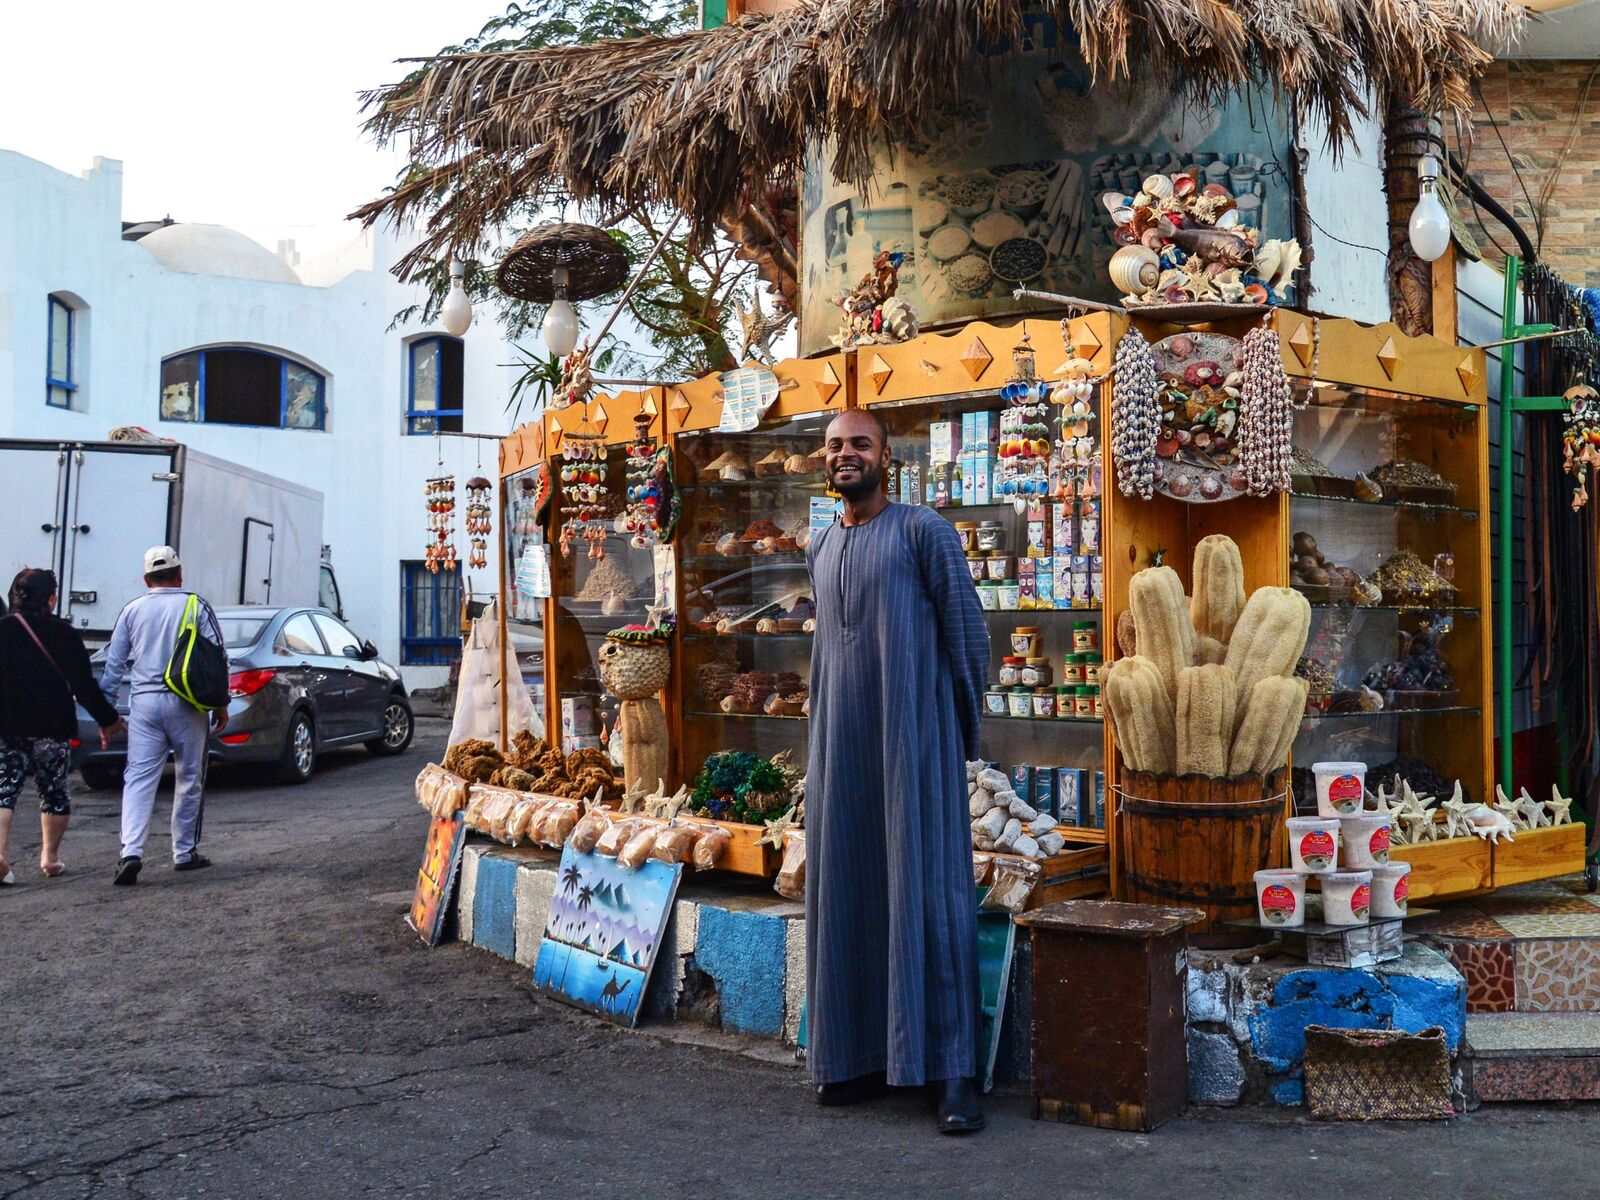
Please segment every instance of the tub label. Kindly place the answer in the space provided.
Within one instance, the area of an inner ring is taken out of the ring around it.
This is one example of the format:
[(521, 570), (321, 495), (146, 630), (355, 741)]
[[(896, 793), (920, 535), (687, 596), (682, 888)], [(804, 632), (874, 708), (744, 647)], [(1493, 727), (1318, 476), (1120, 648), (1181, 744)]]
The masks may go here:
[(1395, 905), (1403, 907), (1408, 899), (1409, 891), (1409, 872), (1398, 877), (1395, 882), (1393, 894)]
[(1350, 903), (1351, 910), (1356, 919), (1367, 919), (1370, 910), (1371, 894), (1370, 885), (1360, 884), (1351, 892)]
[(1388, 863), (1391, 843), (1391, 828), (1386, 825), (1380, 827), (1373, 833), (1369, 842), (1369, 849), (1372, 859), (1378, 863)]
[(1271, 925), (1285, 924), (1293, 918), (1296, 908), (1295, 896), (1292, 888), (1279, 884), (1272, 884), (1264, 888), (1261, 894), (1260, 902), (1264, 923)]
[(1299, 848), (1299, 855), (1306, 868), (1313, 871), (1322, 871), (1333, 864), (1336, 852), (1335, 838), (1326, 830), (1315, 830), (1302, 837)]
[(1363, 796), (1362, 780), (1353, 774), (1343, 774), (1330, 781), (1328, 789), (1329, 803), (1341, 813), (1350, 814), (1361, 808)]

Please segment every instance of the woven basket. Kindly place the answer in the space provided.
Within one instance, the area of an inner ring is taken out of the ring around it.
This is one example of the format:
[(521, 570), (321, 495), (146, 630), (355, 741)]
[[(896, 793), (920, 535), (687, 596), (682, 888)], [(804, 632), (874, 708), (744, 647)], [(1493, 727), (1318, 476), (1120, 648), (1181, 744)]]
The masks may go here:
[(553, 269), (561, 266), (568, 270), (567, 298), (572, 301), (590, 300), (618, 290), (628, 280), (628, 258), (619, 243), (602, 229), (592, 225), (566, 222), (542, 226), (523, 235), (513, 246), (496, 270), (496, 284), (505, 295), (545, 304), (554, 299)]
[(1435, 1026), (1414, 1034), (1395, 1030), (1345, 1029), (1314, 1025), (1307, 1027), (1304, 1062), (1306, 1102), (1312, 1117), (1319, 1120), (1421, 1120), (1453, 1117), (1448, 1046), (1443, 1028)]

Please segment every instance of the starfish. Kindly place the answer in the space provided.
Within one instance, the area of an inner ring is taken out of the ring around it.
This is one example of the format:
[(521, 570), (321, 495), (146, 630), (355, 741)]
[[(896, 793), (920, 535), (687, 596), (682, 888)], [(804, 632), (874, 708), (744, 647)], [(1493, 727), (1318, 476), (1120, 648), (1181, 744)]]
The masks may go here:
[(1546, 802), (1545, 807), (1549, 810), (1551, 827), (1572, 823), (1570, 811), (1574, 799), (1562, 797), (1557, 786), (1552, 784), (1552, 799)]
[(1513, 829), (1522, 829), (1527, 827), (1522, 814), (1517, 803), (1510, 800), (1505, 794), (1501, 786), (1496, 783), (1495, 792), (1495, 800), (1491, 807), (1511, 822)]
[(1381, 785), (1373, 797), (1373, 807), (1372, 812), (1378, 815), (1387, 815), (1398, 818), (1404, 810), (1404, 804), (1397, 804)]
[(1436, 827), (1431, 814), (1425, 811), (1406, 811), (1401, 818), (1405, 826), (1407, 843), (1418, 844), (1425, 841), (1437, 840)]
[(791, 808), (778, 818), (764, 822), (765, 832), (757, 840), (756, 845), (770, 845), (781, 851), (784, 846), (784, 836), (787, 831), (800, 826), (795, 819), (795, 809)]
[(642, 811), (642, 807), (649, 796), (643, 784), (637, 784), (625, 790), (620, 802), (620, 811), (627, 813), (638, 813)]
[(1550, 825), (1550, 820), (1543, 805), (1533, 799), (1524, 787), (1520, 792), (1516, 805), (1519, 811), (1524, 813), (1528, 829), (1532, 830)]
[(1465, 815), (1465, 806), (1461, 785), (1458, 779), (1449, 799), (1441, 803), (1440, 810), (1445, 815), (1445, 837), (1470, 836), (1474, 830)]
[(672, 796), (663, 798), (656, 807), (656, 815), (670, 822), (689, 804), (689, 796), (687, 788), (681, 786)]

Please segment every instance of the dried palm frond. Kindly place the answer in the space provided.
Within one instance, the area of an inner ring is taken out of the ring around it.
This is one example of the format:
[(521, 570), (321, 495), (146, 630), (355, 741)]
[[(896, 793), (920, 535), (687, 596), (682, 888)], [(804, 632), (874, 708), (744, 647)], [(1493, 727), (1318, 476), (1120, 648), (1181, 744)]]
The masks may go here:
[[(396, 268), (407, 279), (449, 252), (477, 252), (494, 226), (549, 197), (593, 202), (609, 215), (664, 204), (684, 212), (696, 237), (706, 237), (740, 208), (748, 187), (795, 174), (810, 146), (826, 145), (833, 176), (860, 185), (872, 174), (879, 149), (904, 143), (973, 87), (989, 54), (1019, 43), (1024, 33), (1022, 0), (807, 0), (795, 8), (706, 30), (570, 47), (439, 56), (406, 82), (366, 93), (367, 129), (381, 142), (406, 144), (418, 174), (353, 214), (365, 222), (422, 218), (425, 238)], [(1079, 49), (1097, 84), (1114, 85), (1136, 78), (1165, 80), (1192, 102), (1216, 102), (1251, 81), (1273, 88), (1297, 116), (1319, 120), (1336, 150), (1371, 103), (1402, 97), (1423, 111), (1471, 111), (1471, 81), (1521, 29), (1527, 13), (1512, 0), (1032, 0)]]

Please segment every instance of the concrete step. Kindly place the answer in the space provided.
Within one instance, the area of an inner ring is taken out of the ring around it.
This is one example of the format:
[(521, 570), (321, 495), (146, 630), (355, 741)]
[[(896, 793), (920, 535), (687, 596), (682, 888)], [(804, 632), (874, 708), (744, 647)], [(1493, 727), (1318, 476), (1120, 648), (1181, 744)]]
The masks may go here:
[(1466, 1024), (1466, 1092), (1479, 1103), (1600, 1100), (1600, 1012), (1529, 1013), (1506, 1012), (1489, 1014), (1469, 1014)]

